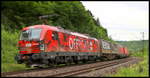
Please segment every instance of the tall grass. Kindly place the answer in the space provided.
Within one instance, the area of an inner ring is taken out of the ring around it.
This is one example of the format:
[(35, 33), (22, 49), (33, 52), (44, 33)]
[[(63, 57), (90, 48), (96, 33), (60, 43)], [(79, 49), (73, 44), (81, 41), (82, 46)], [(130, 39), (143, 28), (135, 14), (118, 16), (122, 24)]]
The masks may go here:
[(107, 76), (116, 77), (148, 77), (149, 75), (149, 66), (148, 61), (149, 55), (148, 57), (149, 53), (148, 48), (144, 48), (144, 52), (138, 52), (132, 53), (131, 57), (132, 56), (135, 56), (143, 59), (144, 60), (140, 62), (140, 63), (132, 65), (132, 66), (125, 68), (127, 67), (123, 67), (119, 69), (118, 69), (117, 73), (113, 75), (109, 75)]
[(0, 71), (5, 72), (18, 70), (25, 69), (25, 66), (23, 65), (17, 64), (15, 60), (14, 59), (15, 54), (16, 55), (18, 51), (17, 47), (17, 43), (19, 38), (19, 32), (16, 30), (12, 31), (14, 32), (10, 31), (12, 32), (2, 29), (1, 33), (2, 37), (2, 42), (1, 40), (2, 44), (1, 55), (2, 62), (1, 60), (2, 70)]

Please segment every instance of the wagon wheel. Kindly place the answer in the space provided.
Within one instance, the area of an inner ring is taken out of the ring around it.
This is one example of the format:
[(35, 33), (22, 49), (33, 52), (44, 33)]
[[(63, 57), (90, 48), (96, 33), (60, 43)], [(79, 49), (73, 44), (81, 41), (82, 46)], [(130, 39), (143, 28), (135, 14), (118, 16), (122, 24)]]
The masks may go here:
[(54, 62), (53, 60), (48, 59), (49, 63), (47, 64), (49, 67), (53, 67), (55, 63)]
[(55, 64), (58, 65), (60, 61), (60, 59), (61, 58), (57, 57), (55, 59)]
[(87, 63), (87, 60), (85, 59), (82, 60), (83, 63)]

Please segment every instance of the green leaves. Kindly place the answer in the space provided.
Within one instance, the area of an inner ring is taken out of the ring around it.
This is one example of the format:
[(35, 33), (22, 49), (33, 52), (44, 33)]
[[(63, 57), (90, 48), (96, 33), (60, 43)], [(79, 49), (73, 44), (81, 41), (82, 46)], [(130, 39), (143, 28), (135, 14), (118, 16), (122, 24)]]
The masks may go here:
[[(11, 27), (6, 27), (6, 29), (11, 28), (10, 30), (18, 29), (19, 30), (23, 28), (24, 26), (28, 26), (38, 24), (43, 24), (41, 19), (40, 21), (38, 16), (49, 15), (51, 16), (45, 19), (47, 20), (49, 25), (58, 26), (60, 26), (64, 28), (64, 29), (68, 29), (73, 31), (76, 32), (88, 34), (93, 37), (98, 38), (102, 38), (108, 40), (109, 40), (108, 36), (107, 35), (107, 30), (103, 28), (100, 24), (99, 18), (95, 19), (94, 18), (92, 14), (89, 10), (85, 10), (85, 8), (82, 4), (81, 2), (77, 1), (67, 2), (69, 1), (58, 1), (60, 2), (52, 1), (12, 1), (14, 2), (10, 1), (9, 2), (3, 1), (2, 4), (2, 13), (7, 19), (2, 18), (2, 23), (3, 24)], [(7, 23), (11, 23), (10, 25), (6, 25)], [(3, 22), (4, 21), (5, 19), (5, 22)]]

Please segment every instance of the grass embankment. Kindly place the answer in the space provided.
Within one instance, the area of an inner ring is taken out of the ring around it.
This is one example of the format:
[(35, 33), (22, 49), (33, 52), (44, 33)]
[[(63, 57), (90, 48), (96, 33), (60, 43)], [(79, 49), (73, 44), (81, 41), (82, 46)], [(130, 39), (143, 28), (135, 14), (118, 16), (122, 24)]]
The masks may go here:
[(132, 53), (131, 57), (132, 56), (134, 56), (139, 57), (145, 59), (137, 64), (131, 65), (132, 66), (125, 68), (127, 67), (122, 67), (118, 69), (117, 73), (113, 75), (109, 75), (109, 76), (114, 77), (147, 77), (150, 75), (148, 74), (149, 72), (148, 68), (149, 70), (148, 58), (149, 58), (148, 54), (149, 56), (148, 51), (149, 53), (148, 49), (143, 49), (145, 50), (143, 54), (143, 52), (138, 52)]
[(15, 54), (16, 55), (18, 51), (17, 47), (17, 43), (19, 38), (19, 32), (17, 31), (9, 32), (5, 30), (2, 30), (2, 34), (1, 32), (2, 36), (2, 42), (1, 57), (2, 61), (1, 62), (2, 67), (1, 71), (4, 72), (15, 71), (19, 70), (26, 69), (24, 64), (17, 64), (15, 60), (14, 59)]

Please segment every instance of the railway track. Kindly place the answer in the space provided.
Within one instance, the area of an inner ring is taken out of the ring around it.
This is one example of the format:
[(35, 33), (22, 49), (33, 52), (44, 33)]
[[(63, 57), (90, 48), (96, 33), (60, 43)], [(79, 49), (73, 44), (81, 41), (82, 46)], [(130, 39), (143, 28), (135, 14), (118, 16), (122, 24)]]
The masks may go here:
[[(38, 68), (28, 69), (16, 71), (8, 72), (1, 72), (1, 75), (4, 76), (17, 74), (30, 72), (41, 71), (49, 70), (54, 69), (63, 68), (64, 67), (68, 67), (80, 65), (87, 64), (96, 63), (94, 61), (90, 61), (90, 62), (85, 63), (71, 64), (69, 66), (65, 64), (60, 66), (60, 65), (51, 66), (51, 67)], [(97, 62), (97, 61), (96, 60), (96, 62)]]
[(88, 64), (84, 64), (71, 66), (67, 66), (58, 68), (46, 69), (39, 69), (27, 71), (10, 74), (2, 73), (2, 77), (67, 77), (74, 76), (85, 73), (92, 71), (98, 70), (113, 66), (120, 64), (126, 63), (128, 62), (132, 62), (130, 61), (134, 62), (137, 61), (137, 58), (131, 57), (127, 58), (121, 59), (111, 61), (99, 62)]
[[(85, 68), (73, 71), (62, 73), (57, 74), (53, 75), (49, 75), (48, 78), (49, 76), (52, 77), (69, 77), (78, 75), (83, 73), (87, 73), (88, 72), (97, 70), (106, 68), (112, 66), (113, 66), (124, 63), (129, 62), (129, 60), (132, 60), (132, 58), (128, 58), (130, 59), (125, 59), (117, 60), (116, 62), (116, 60), (112, 62), (106, 63), (105, 65), (105, 63), (98, 65), (95, 66), (95, 65), (91, 67), (87, 68)], [(134, 61), (136, 61), (135, 59)]]

